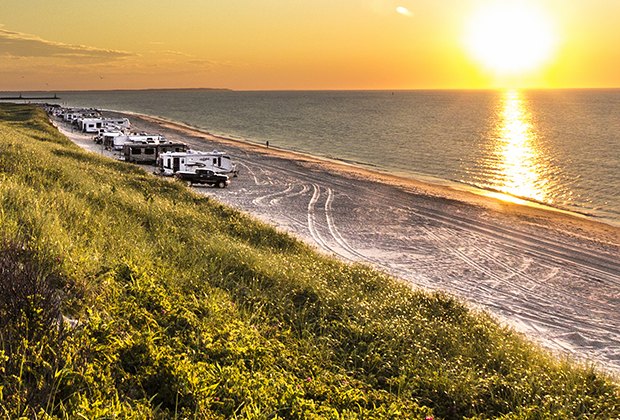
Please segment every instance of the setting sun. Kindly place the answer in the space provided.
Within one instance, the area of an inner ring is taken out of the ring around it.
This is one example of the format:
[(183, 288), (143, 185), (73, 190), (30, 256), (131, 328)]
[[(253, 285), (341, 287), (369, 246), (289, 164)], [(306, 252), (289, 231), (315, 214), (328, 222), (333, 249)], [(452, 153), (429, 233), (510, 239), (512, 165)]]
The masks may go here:
[(554, 52), (556, 41), (556, 37), (551, 20), (541, 10), (521, 4), (504, 4), (488, 5), (474, 13), (469, 20), (465, 38), (466, 47), (473, 58), (488, 70), (499, 75), (513, 75), (537, 70), (551, 58)]

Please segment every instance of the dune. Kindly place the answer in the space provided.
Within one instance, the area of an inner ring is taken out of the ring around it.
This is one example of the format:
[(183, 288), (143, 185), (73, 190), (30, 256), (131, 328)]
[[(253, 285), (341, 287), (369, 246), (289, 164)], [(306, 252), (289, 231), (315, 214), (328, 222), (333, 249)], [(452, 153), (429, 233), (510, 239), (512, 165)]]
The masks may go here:
[[(240, 174), (227, 189), (197, 188), (201, 192), (253, 215), (299, 237), (323, 251), (352, 262), (369, 264), (417, 287), (448, 292), (466, 301), (473, 307), (488, 311), (504, 322), (551, 350), (590, 363), (615, 374), (620, 373), (620, 227), (602, 223), (587, 217), (529, 203), (517, 203), (452, 185), (405, 178), (364, 168), (334, 159), (322, 159), (265, 145), (226, 139), (186, 125), (145, 116), (123, 114), (131, 119), (135, 130), (162, 133), (170, 140), (181, 141), (199, 150), (226, 150), (238, 162)], [(60, 125), (61, 131), (78, 144), (96, 153), (108, 153), (92, 142), (91, 138)]]

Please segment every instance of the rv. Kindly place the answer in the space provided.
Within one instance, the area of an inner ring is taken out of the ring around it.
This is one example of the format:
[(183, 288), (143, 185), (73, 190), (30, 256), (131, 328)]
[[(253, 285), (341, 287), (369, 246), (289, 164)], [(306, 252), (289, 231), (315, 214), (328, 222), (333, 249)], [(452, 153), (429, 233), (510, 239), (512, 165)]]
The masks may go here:
[(122, 153), (126, 162), (140, 163), (147, 164), (151, 163), (155, 163), (157, 159), (157, 144), (143, 144), (125, 143), (122, 148)]
[(128, 129), (130, 128), (130, 121), (126, 118), (80, 118), (77, 123), (80, 130), (87, 133), (96, 133), (103, 129), (107, 128)]
[(178, 152), (162, 153), (159, 160), (159, 171), (162, 175), (169, 176), (173, 175), (177, 172), (181, 171), (186, 172), (193, 172), (198, 168), (205, 168), (221, 174), (231, 174), (236, 177), (238, 173), (236, 165), (228, 154), (215, 150), (212, 152), (204, 152), (190, 150), (180, 153)]
[(52, 116), (57, 118), (62, 114), (64, 110), (60, 105), (56, 104), (46, 104), (45, 109), (48, 114)]
[(104, 143), (104, 147), (110, 148), (116, 151), (122, 150), (125, 143), (130, 144), (145, 144), (156, 145), (161, 143), (166, 142), (166, 138), (158, 134), (134, 133), (133, 134), (125, 135), (114, 137), (112, 143)]
[(60, 117), (66, 122), (72, 123), (76, 121), (81, 118), (99, 118), (101, 114), (97, 111), (92, 109), (65, 109), (57, 115)]
[(117, 137), (122, 136), (125, 134), (120, 131), (100, 131), (98, 135), (94, 137), (94, 139), (95, 143), (99, 144), (108, 145), (113, 144), (114, 138)]
[(187, 151), (187, 146), (182, 143), (177, 143), (167, 142), (165, 143), (156, 144), (146, 143), (124, 143), (122, 150), (123, 159), (128, 162), (148, 164), (149, 163), (155, 163), (160, 155), (163, 153), (175, 153)]

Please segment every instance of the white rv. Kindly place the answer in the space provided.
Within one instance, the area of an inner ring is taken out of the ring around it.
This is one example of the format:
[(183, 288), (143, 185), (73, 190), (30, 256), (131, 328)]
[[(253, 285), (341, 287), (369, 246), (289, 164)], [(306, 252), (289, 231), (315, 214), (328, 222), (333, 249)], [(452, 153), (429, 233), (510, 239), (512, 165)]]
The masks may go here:
[(81, 131), (88, 133), (96, 133), (103, 129), (107, 128), (128, 129), (130, 128), (130, 121), (126, 118), (79, 118), (78, 121), (78, 126)]
[(109, 145), (113, 144), (114, 138), (120, 136), (124, 135), (124, 133), (120, 131), (100, 131), (98, 135), (94, 137), (94, 139), (95, 143), (100, 144)]
[(58, 116), (62, 118), (65, 122), (73, 122), (77, 121), (81, 118), (100, 118), (99, 112), (93, 109), (64, 109)]
[(156, 145), (167, 141), (164, 136), (157, 134), (151, 134), (141, 133), (137, 134), (133, 134), (117, 136), (112, 139), (112, 143), (104, 143), (105, 147), (111, 148), (116, 151), (122, 150), (125, 144), (149, 144)]
[(159, 161), (159, 170), (162, 175), (170, 176), (180, 171), (185, 172), (194, 172), (198, 168), (203, 168), (211, 170), (216, 173), (223, 174), (231, 174), (236, 177), (238, 173), (236, 165), (228, 154), (215, 150), (211, 152), (205, 152), (189, 150), (185, 152), (177, 152), (161, 153)]
[(124, 143), (122, 151), (122, 155), (127, 162), (140, 163), (156, 163), (160, 154), (170, 152), (185, 152), (188, 148), (184, 143), (164, 142), (158, 144), (146, 143), (138, 143), (133, 142), (129, 143)]
[(83, 117), (83, 114), (80, 112), (73, 112), (72, 111), (64, 113), (63, 118), (65, 122), (73, 122)]

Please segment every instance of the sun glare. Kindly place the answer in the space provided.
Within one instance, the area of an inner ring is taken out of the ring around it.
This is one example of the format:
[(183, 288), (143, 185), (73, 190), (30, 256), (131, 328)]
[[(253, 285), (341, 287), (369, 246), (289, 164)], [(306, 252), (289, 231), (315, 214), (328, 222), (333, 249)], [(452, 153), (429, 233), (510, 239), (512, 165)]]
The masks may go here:
[(540, 10), (522, 3), (514, 4), (499, 3), (494, 5), (488, 5), (475, 12), (470, 19), (466, 30), (465, 41), (468, 50), (472, 57), (487, 69), (499, 75), (514, 75), (530, 72), (538, 69), (552, 57), (555, 48), (556, 40), (551, 19)]

